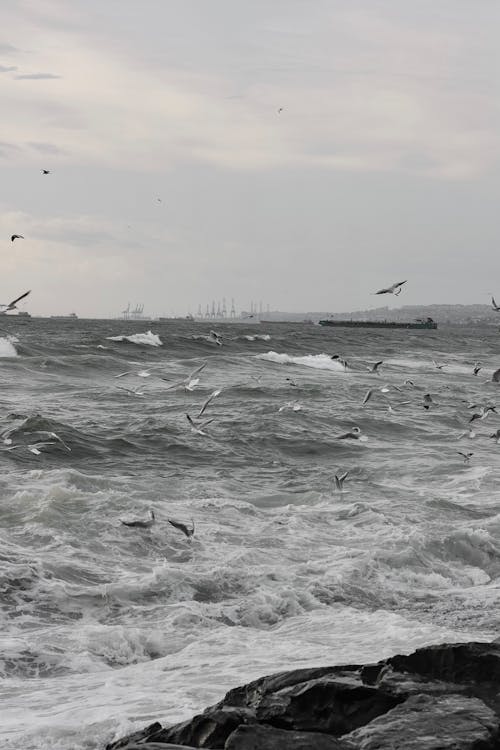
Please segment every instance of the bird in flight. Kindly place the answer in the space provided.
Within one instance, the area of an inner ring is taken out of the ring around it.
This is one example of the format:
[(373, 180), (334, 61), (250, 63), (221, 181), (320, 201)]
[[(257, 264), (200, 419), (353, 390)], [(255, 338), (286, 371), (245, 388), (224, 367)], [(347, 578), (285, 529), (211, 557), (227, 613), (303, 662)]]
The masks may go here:
[(16, 234), (13, 234), (11, 237), (11, 241), (14, 242), (14, 240), (19, 239), (24, 239), (24, 237), (20, 235)]
[(497, 305), (493, 296), (492, 296), (491, 300), (491, 304), (492, 308), (495, 312), (500, 312), (500, 306)]
[(51, 173), (50, 170), (42, 169), (40, 170), (43, 175), (46, 175)]
[(186, 524), (169, 518), (168, 523), (182, 532), (187, 538), (190, 542), (194, 534), (195, 530), (195, 525), (193, 520), (191, 520), (191, 529)]
[(367, 367), (368, 371), (371, 373), (378, 374), (378, 369), (383, 363), (383, 361), (378, 361), (373, 364), (374, 365), (368, 366)]
[(402, 285), (406, 283), (407, 280), (400, 282), (398, 282), (386, 288), (384, 288), (374, 293), (378, 295), (381, 294), (395, 294), (397, 297), (401, 293)]
[(343, 485), (345, 480), (348, 475), (348, 470), (344, 473), (339, 475), (335, 474), (335, 477), (334, 475), (336, 489), (340, 492), (343, 492)]
[(279, 107), (277, 111), (278, 115), (279, 114), (283, 111), (284, 108), (283, 107)]
[(0, 304), (0, 314), (8, 313), (9, 311), (17, 308), (16, 303), (28, 296), (32, 290), (30, 290), (20, 296), (7, 304)]

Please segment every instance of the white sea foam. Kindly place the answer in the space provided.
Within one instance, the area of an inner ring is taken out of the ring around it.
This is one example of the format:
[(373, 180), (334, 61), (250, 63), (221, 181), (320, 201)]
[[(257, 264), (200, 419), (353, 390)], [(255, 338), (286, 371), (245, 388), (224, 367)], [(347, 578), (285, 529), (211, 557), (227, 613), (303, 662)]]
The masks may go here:
[(144, 333), (132, 334), (128, 336), (113, 336), (107, 337), (108, 340), (117, 341), (128, 341), (131, 343), (143, 345), (150, 345), (156, 347), (164, 345), (159, 336), (151, 331)]
[(268, 334), (257, 334), (251, 335), (247, 334), (242, 337), (249, 341), (260, 340), (267, 341), (271, 340), (271, 336)]
[(272, 351), (267, 353), (256, 355), (257, 358), (281, 364), (294, 364), (322, 370), (328, 370), (336, 372), (344, 372), (345, 368), (336, 360), (332, 360), (330, 356), (325, 354), (298, 356), (294, 356), (283, 353), (282, 354)]
[(18, 355), (17, 351), (14, 345), (20, 340), (17, 337), (8, 335), (10, 336), (2, 337), (0, 339), (0, 358), (6, 358), (17, 357)]

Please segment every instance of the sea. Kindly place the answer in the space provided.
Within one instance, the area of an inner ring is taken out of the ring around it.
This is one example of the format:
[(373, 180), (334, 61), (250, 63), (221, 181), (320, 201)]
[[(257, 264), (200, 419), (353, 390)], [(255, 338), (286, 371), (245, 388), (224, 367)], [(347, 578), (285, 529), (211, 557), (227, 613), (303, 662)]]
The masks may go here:
[[(305, 324), (268, 324), (21, 319), (3, 317), (0, 322), (1, 429), (0, 434), (0, 748), (12, 750), (101, 750), (107, 743), (156, 719), (166, 724), (185, 719), (220, 699), (228, 689), (268, 673), (308, 666), (371, 662), (432, 643), (495, 639), (500, 633), (500, 445), (495, 433), (500, 427), (500, 386), (490, 378), (500, 364), (499, 328), (449, 327), (419, 331), (328, 328)], [(146, 528), (125, 526), (121, 521), (148, 520), (153, 509), (156, 523)], [(193, 538), (169, 523), (170, 519), (196, 529)], [(348, 471), (341, 492), (334, 480)], [(205, 400), (219, 389), (199, 418)], [(358, 438), (344, 437), (358, 426)], [(368, 369), (382, 359), (377, 374)]]

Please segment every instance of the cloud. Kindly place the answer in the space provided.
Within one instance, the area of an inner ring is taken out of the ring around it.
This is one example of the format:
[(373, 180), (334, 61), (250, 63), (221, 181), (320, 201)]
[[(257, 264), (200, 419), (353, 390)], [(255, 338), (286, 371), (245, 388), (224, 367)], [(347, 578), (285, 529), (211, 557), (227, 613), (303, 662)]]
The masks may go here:
[(35, 73), (31, 74), (22, 74), (15, 76), (15, 80), (43, 80), (60, 79), (61, 76), (49, 73)]
[(18, 68), (17, 66), (6, 66), (0, 65), (0, 73), (13, 72), (19, 69)]
[(5, 43), (0, 42), (0, 54), (12, 54), (18, 52), (19, 50), (11, 44)]
[(51, 143), (39, 142), (30, 142), (26, 144), (31, 148), (41, 153), (52, 155), (60, 155), (66, 153), (55, 144)]

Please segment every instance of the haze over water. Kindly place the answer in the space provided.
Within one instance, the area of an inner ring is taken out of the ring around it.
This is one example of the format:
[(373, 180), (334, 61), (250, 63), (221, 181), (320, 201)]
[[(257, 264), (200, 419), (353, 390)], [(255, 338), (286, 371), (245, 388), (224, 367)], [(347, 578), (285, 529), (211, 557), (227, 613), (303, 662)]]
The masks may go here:
[[(36, 443), (36, 430), (54, 431), (72, 450), (57, 442), (35, 455), (25, 448), (1, 451), (0, 539), (2, 748), (34, 750), (90, 750), (155, 718), (168, 723), (188, 716), (220, 698), (227, 689), (264, 674), (299, 666), (370, 661), (444, 640), (488, 639), (497, 636), (500, 562), (499, 446), (489, 437), (500, 425), (497, 414), (474, 422), (475, 438), (462, 437), (472, 412), (465, 403), (497, 404), (498, 387), (489, 381), (498, 364), (497, 328), (405, 331), (323, 329), (312, 325), (222, 325), (223, 347), (209, 340), (209, 325), (184, 322), (145, 325), (128, 321), (5, 321), (1, 346), (3, 433), (15, 445)], [(223, 390), (203, 415), (214, 420), (202, 437), (191, 430), (184, 414), (195, 416), (206, 397), (217, 387)], [(196, 390), (172, 389), (156, 375), (179, 380), (206, 361)], [(119, 519), (146, 519), (153, 508), (158, 522), (147, 530), (125, 528)], [(168, 517), (197, 524), (193, 544), (167, 522)], [(336, 440), (357, 424), (367, 441)], [(113, 377), (127, 370), (142, 371), (152, 367), (150, 377)], [(334, 474), (349, 471), (342, 494), (335, 490)], [(383, 358), (379, 376), (367, 373), (367, 365)], [(346, 372), (330, 355), (342, 354), (352, 366)], [(144, 387), (144, 397), (131, 394), (115, 386)], [(426, 392), (435, 402), (427, 412), (421, 404)], [(472, 376), (474, 360), (482, 361), (483, 371)], [(475, 453), (466, 465), (458, 451)], [(374, 393), (365, 406), (360, 405), (369, 387)], [(379, 391), (388, 383), (404, 390)], [(447, 363), (441, 372), (431, 362)]]

